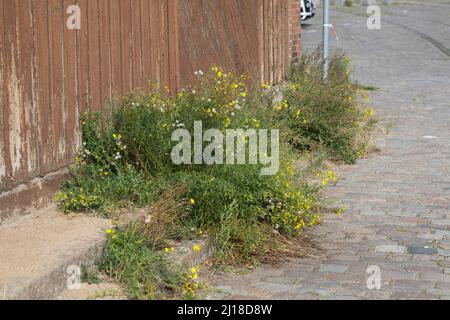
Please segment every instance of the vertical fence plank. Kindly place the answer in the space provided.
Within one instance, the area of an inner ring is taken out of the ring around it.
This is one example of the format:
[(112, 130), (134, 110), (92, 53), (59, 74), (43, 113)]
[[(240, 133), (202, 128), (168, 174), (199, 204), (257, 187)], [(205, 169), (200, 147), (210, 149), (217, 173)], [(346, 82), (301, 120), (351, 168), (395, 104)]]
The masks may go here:
[(258, 3), (258, 33), (259, 55), (259, 80), (262, 84), (265, 80), (264, 75), (264, 30), (265, 29), (264, 24), (264, 0), (256, 2)]
[(6, 85), (6, 71), (5, 73), (6, 65), (4, 59), (4, 53), (6, 49), (6, 39), (4, 35), (4, 22), (3, 5), (3, 1), (0, 1), (0, 193), (6, 188), (7, 180), (6, 182), (7, 174), (7, 157), (9, 153), (7, 142), (7, 125), (6, 120), (7, 114)]
[(132, 51), (131, 24), (131, 0), (120, 0), (121, 12), (121, 33), (122, 55), (122, 71), (123, 93), (126, 93), (130, 91), (132, 87), (133, 71), (132, 58), (131, 49)]
[(45, 1), (34, 1), (35, 23), (35, 27), (36, 67), (35, 81), (36, 85), (37, 100), (39, 116), (39, 143), (40, 147), (39, 158), (40, 165), (39, 175), (43, 176), (47, 172), (53, 168), (53, 158), (50, 151), (53, 146), (52, 136), (53, 136), (52, 120), (51, 95), (50, 97), (51, 87), (51, 75), (49, 27), (49, 4)]
[(133, 88), (142, 88), (143, 84), (143, 76), (142, 57), (142, 53), (141, 16), (141, 9), (139, 0), (132, 0), (131, 12), (131, 16), (132, 52), (132, 65), (133, 73), (132, 84)]
[(90, 104), (90, 110), (95, 111), (101, 110), (101, 89), (100, 58), (100, 39), (99, 32), (100, 34), (99, 25), (99, 4), (98, 0), (88, 0), (87, 3), (89, 12), (88, 19), (88, 31), (89, 53), (89, 82)]
[(9, 173), (12, 179), (18, 179), (22, 173), (23, 159), (23, 118), (22, 119), (23, 111), (20, 103), (21, 99), (19, 71), (18, 52), (17, 24), (16, 11), (16, 5), (15, 1), (4, 2), (3, 12), (4, 30), (5, 41), (8, 45), (4, 51), (4, 64), (5, 66), (4, 73), (6, 104), (5, 102), (6, 114), (5, 119), (7, 130), (6, 135), (9, 151), (7, 167), (10, 166)]
[(160, 10), (161, 20), (160, 31), (158, 35), (159, 38), (158, 41), (160, 44), (160, 50), (161, 58), (160, 62), (161, 66), (161, 79), (163, 87), (169, 87), (169, 58), (168, 56), (169, 48), (167, 36), (169, 28), (168, 27), (168, 0), (161, 0), (161, 5)]
[(22, 150), (24, 165), (24, 174), (26, 177), (33, 176), (37, 170), (37, 160), (36, 127), (35, 108), (33, 89), (33, 33), (29, 30), (33, 30), (31, 0), (25, 0), (21, 1), (16, 0), (16, 10), (18, 22), (17, 25), (17, 36), (18, 44), (17, 51), (18, 55), (17, 59), (18, 63), (17, 68), (17, 72), (20, 84), (20, 104), (21, 122)]
[(77, 63), (78, 85), (78, 91), (80, 107), (80, 113), (88, 110), (90, 103), (90, 78), (89, 43), (89, 27), (88, 23), (90, 14), (88, 6), (88, 0), (78, 0), (77, 4), (80, 8), (81, 17), (81, 21), (80, 29), (77, 33)]
[(110, 12), (109, 8), (110, 2), (109, 0), (99, 0), (99, 25), (100, 47), (100, 62), (101, 90), (101, 98), (100, 102), (102, 107), (106, 102), (110, 101), (112, 97), (111, 84), (111, 58), (110, 35), (110, 18), (109, 14)]
[(168, 56), (169, 75), (168, 84), (172, 93), (178, 91), (179, 81), (179, 71), (180, 73), (179, 64), (179, 52), (178, 31), (177, 8), (177, 0), (168, 0), (167, 11), (167, 22), (168, 26), (167, 30)]
[[(76, 38), (77, 32), (76, 30), (69, 30), (66, 24), (67, 19), (69, 16), (65, 14), (63, 29), (64, 35), (64, 82), (65, 88), (64, 113), (65, 111), (64, 117), (66, 124), (66, 130), (65, 163), (68, 164), (71, 162), (73, 157), (79, 146), (78, 132), (76, 131), (78, 119), (79, 109), (77, 95), (77, 42)], [(63, 13), (67, 13), (67, 10), (71, 5), (76, 4), (76, 0), (63, 0)]]
[(154, 79), (157, 83), (162, 84), (161, 73), (162, 75), (161, 66), (162, 62), (161, 55), (162, 57), (161, 48), (160, 34), (161, 26), (161, 19), (162, 21), (161, 11), (162, 1), (166, 0), (155, 0), (150, 2), (150, 32), (152, 48), (152, 59), (153, 73)]
[(122, 73), (121, 34), (121, 19), (119, 18), (121, 15), (120, 1), (114, 0), (110, 0), (110, 26), (111, 48), (111, 75), (112, 97), (118, 97), (123, 94), (122, 81)]
[(51, 97), (50, 101), (51, 105), (52, 113), (53, 141), (52, 156), (55, 162), (55, 168), (60, 168), (62, 165), (61, 161), (62, 153), (62, 145), (64, 134), (62, 128), (62, 116), (64, 93), (64, 76), (63, 63), (64, 59), (63, 42), (63, 17), (62, 2), (59, 0), (49, 0), (49, 32), (51, 41), (50, 48), (51, 74)]
[(141, 12), (141, 17), (142, 39), (142, 79), (144, 87), (148, 87), (148, 82), (152, 79), (151, 75), (152, 69), (151, 62), (151, 44), (150, 21), (150, 1), (146, 0), (140, 0)]

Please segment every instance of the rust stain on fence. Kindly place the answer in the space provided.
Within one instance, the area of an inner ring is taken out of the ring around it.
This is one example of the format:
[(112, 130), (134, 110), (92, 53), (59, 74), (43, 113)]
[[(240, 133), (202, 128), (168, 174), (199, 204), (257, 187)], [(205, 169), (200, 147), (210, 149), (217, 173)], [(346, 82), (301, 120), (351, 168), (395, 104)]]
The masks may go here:
[[(21, 203), (30, 204), (54, 190), (60, 176), (55, 173), (69, 166), (81, 144), (80, 127), (80, 114), (85, 111), (101, 111), (107, 102), (114, 98), (156, 82), (169, 87), (172, 93), (193, 81), (195, 70), (210, 68), (214, 63), (241, 72), (249, 72), (257, 81), (274, 82), (282, 80), (288, 68), (290, 51), (289, 42), (288, 7), (292, 0), (23, 0), (0, 0), (0, 221)], [(66, 24), (68, 18), (67, 7), (77, 4), (81, 11), (81, 29), (71, 31)], [(23, 197), (28, 185), (30, 192)]]

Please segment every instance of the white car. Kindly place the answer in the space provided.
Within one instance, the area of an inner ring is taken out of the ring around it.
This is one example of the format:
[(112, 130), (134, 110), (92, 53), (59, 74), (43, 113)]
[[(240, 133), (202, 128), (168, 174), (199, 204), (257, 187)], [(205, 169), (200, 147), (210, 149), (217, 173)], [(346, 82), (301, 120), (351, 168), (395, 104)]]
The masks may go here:
[(312, 0), (300, 0), (301, 4), (301, 19), (302, 21), (306, 20), (315, 16), (316, 7), (313, 2)]

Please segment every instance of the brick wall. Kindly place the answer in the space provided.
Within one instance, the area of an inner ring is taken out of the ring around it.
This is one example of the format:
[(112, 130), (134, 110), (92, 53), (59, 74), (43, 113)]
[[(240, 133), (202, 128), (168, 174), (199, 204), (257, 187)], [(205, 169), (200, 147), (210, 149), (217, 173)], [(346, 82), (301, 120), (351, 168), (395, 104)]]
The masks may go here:
[(289, 7), (289, 40), (290, 54), (291, 62), (294, 63), (298, 62), (299, 58), (301, 54), (301, 26), (300, 15), (301, 7), (300, 0), (290, 0)]

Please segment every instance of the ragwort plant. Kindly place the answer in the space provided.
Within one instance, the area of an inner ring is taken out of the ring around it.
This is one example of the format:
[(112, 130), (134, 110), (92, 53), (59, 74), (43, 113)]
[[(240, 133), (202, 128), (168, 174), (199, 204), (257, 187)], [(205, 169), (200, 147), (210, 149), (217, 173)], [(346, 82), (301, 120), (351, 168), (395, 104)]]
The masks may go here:
[[(299, 63), (293, 66), (290, 72), (289, 80), (283, 91), (289, 108), (280, 109), (278, 117), (292, 130), (292, 135), (289, 139), (289, 143), (296, 148), (303, 150), (325, 151), (331, 159), (351, 164), (355, 162), (358, 158), (365, 155), (371, 147), (368, 141), (376, 122), (373, 109), (368, 109), (361, 106), (364, 102), (358, 90), (359, 86), (351, 80), (352, 70), (349, 59), (340, 51), (331, 57), (329, 67), (329, 80), (324, 80), (322, 74), (322, 61), (319, 50), (309, 55), (305, 55)], [(367, 95), (363, 95), (364, 100), (368, 100)]]
[[(217, 250), (216, 259), (221, 263), (243, 264), (256, 261), (269, 252), (274, 252), (284, 244), (279, 237), (300, 235), (305, 228), (320, 223), (319, 207), (321, 190), (331, 181), (336, 182), (335, 172), (329, 171), (321, 184), (309, 184), (295, 167), (296, 150), (309, 151), (324, 150), (329, 157), (351, 163), (364, 153), (366, 147), (360, 138), (369, 131), (373, 115), (373, 110), (362, 110), (358, 104), (356, 88), (350, 80), (350, 70), (343, 56), (336, 55), (331, 62), (329, 81), (324, 82), (319, 71), (319, 64), (313, 56), (308, 56), (290, 72), (290, 80), (281, 90), (281, 98), (266, 99), (271, 86), (263, 85), (261, 89), (250, 85), (247, 75), (237, 76), (214, 65), (209, 73), (197, 72), (199, 82), (173, 96), (162, 96), (160, 91), (153, 88), (147, 92), (132, 93), (115, 102), (111, 116), (104, 119), (99, 114), (84, 114), (83, 119), (83, 145), (75, 165), (70, 169), (71, 178), (65, 181), (57, 198), (60, 208), (67, 212), (97, 211), (110, 218), (117, 209), (130, 206), (145, 207), (149, 212), (148, 220), (159, 211), (155, 209), (171, 187), (182, 185), (183, 193), (173, 195), (186, 204), (180, 213), (158, 226), (130, 224), (120, 225), (109, 238), (102, 264), (102, 270), (125, 284), (131, 297), (152, 298), (165, 291), (176, 291), (176, 287), (191, 282), (169, 267), (159, 253), (165, 246), (164, 237), (180, 240), (196, 236), (198, 231), (207, 232), (213, 239)], [(193, 133), (194, 121), (202, 121), (203, 129), (280, 129), (283, 142), (280, 147), (280, 172), (274, 176), (261, 176), (261, 165), (174, 165), (170, 157), (174, 144), (170, 138), (175, 129), (184, 128)]]

